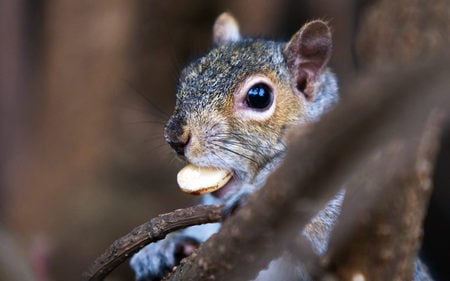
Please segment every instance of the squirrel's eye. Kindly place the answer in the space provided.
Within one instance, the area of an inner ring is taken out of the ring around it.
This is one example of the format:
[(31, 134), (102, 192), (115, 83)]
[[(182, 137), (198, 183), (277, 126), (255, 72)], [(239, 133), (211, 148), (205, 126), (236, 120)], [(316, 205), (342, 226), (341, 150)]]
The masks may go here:
[(272, 102), (273, 98), (272, 89), (267, 85), (263, 83), (257, 83), (250, 88), (247, 93), (246, 100), (247, 105), (252, 108), (259, 109), (264, 109), (268, 107)]

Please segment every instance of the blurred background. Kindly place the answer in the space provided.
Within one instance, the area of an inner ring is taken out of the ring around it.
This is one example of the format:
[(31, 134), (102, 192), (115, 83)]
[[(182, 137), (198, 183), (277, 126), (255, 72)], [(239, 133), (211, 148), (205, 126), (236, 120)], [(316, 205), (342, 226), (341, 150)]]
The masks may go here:
[[(173, 108), (178, 74), (185, 64), (209, 49), (214, 19), (223, 11), (229, 11), (239, 20), (242, 34), (286, 40), (307, 20), (321, 18), (329, 21), (334, 31), (334, 52), (331, 64), (340, 79), (344, 95), (354, 77), (384, 62), (377, 59), (394, 57), (399, 63), (428, 55), (439, 46), (448, 47), (449, 5), (446, 0), (421, 1), (417, 0), (388, 1), (362, 0), (345, 1), (281, 0), (277, 1), (255, 0), (237, 1), (178, 0), (92, 1), (57, 0), (1, 0), (0, 8), (0, 280), (34, 280), (39, 281), (78, 280), (82, 271), (113, 241), (157, 214), (194, 204), (197, 198), (179, 193), (175, 179), (181, 165), (163, 140), (163, 127)], [(435, 189), (426, 223), (423, 257), (429, 261), (433, 273), (442, 280), (449, 279), (450, 227), (450, 132), (447, 128), (437, 163)], [(133, 280), (133, 275), (126, 263), (109, 276), (106, 280)], [(402, 41), (404, 49), (391, 50), (392, 42)], [(427, 13), (421, 13), (426, 5)]]

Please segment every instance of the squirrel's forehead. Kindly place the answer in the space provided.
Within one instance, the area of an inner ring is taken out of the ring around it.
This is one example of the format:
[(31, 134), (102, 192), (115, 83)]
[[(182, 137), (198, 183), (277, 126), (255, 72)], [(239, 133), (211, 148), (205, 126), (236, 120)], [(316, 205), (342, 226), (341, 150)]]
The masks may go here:
[(240, 82), (250, 75), (258, 73), (269, 73), (277, 70), (284, 65), (282, 56), (280, 43), (254, 40), (248, 40), (227, 45), (223, 45), (213, 48), (204, 56), (191, 63), (182, 73), (178, 89), (178, 98), (183, 98), (192, 99), (197, 97), (205, 100), (205, 95), (214, 98), (219, 98), (234, 90), (238, 86)]
[(242, 73), (244, 75), (262, 68), (270, 68), (279, 67), (283, 60), (281, 52), (280, 43), (270, 41), (256, 40), (246, 40), (242, 41), (221, 45), (211, 49), (208, 53), (190, 64), (186, 70), (188, 78), (191, 75), (195, 77), (201, 76), (205, 78), (213, 79), (218, 75), (225, 72), (232, 72), (234, 75)]

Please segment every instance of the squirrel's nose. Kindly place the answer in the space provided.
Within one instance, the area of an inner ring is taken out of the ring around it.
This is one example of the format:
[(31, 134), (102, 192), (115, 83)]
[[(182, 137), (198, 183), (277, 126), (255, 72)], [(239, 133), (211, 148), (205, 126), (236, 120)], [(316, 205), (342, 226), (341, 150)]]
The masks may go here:
[(190, 139), (190, 136), (188, 139), (184, 140), (176, 139), (168, 141), (169, 145), (173, 148), (178, 155), (184, 156), (185, 150), (186, 147)]
[(169, 130), (171, 129), (166, 130), (166, 140), (168, 143), (175, 151), (178, 155), (184, 156), (185, 153), (185, 149), (191, 138), (191, 136), (189, 130), (184, 130), (180, 128), (177, 130)]

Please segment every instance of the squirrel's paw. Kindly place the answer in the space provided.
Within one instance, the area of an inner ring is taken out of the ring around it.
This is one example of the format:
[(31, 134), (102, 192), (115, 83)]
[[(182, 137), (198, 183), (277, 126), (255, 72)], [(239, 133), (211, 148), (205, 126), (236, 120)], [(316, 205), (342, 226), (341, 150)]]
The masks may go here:
[(178, 264), (183, 258), (188, 256), (199, 246), (199, 242), (195, 239), (179, 234), (175, 234), (175, 235), (147, 246), (142, 249), (131, 258), (130, 264), (135, 273), (136, 280), (141, 281), (151, 281), (160, 280), (166, 272), (172, 270), (174, 266)]

